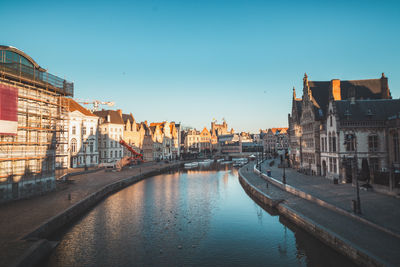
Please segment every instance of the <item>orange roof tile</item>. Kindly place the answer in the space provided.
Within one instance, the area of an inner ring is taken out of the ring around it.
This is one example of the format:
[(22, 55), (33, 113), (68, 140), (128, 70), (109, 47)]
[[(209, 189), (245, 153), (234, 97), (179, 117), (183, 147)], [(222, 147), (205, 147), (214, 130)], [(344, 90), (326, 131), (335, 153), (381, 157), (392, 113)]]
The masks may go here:
[(64, 103), (63, 104), (67, 105), (68, 109), (69, 112), (73, 112), (77, 110), (78, 111), (83, 114), (87, 116), (97, 116), (95, 115), (87, 109), (83, 107), (75, 101), (73, 99), (69, 98), (63, 98), (60, 100)]

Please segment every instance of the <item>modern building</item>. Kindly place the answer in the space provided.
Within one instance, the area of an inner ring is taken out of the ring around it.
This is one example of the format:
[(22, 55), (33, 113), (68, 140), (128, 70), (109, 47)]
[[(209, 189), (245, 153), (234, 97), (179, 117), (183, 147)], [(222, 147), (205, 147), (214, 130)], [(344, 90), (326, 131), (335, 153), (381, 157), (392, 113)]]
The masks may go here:
[(218, 137), (218, 141), (220, 152), (223, 154), (236, 153), (240, 153), (242, 152), (242, 148), (239, 135), (237, 134), (229, 134), (225, 135), (219, 135)]
[[(68, 155), (63, 149), (67, 148), (68, 122), (67, 113), (69, 108), (61, 101), (61, 97), (72, 97), (74, 92), (74, 85), (66, 80), (53, 75), (40, 66), (27, 54), (16, 48), (8, 46), (0, 46), (0, 186), (0, 202), (41, 194), (55, 189), (55, 174), (56, 162), (64, 162)], [(57, 155), (64, 159), (57, 160)]]

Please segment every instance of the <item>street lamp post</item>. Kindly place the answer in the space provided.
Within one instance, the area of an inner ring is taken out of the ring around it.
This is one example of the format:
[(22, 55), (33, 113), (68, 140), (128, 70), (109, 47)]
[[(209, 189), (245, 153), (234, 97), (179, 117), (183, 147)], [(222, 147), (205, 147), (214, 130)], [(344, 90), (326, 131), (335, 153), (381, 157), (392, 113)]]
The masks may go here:
[(286, 179), (285, 166), (286, 158), (284, 156), (280, 155), (281, 159), (281, 163), (283, 167), (283, 171), (282, 182), (284, 184), (286, 184)]
[(286, 159), (284, 159), (283, 166), (283, 175), (282, 180), (283, 184), (286, 184), (286, 180), (285, 167), (286, 163), (285, 165), (286, 161)]
[(353, 160), (353, 178), (355, 179), (356, 193), (356, 200), (354, 213), (361, 214), (361, 204), (359, 191), (358, 172), (358, 167), (357, 148), (357, 140), (355, 134), (349, 134), (345, 136), (345, 145), (349, 145), (353, 144), (353, 149), (354, 153)]

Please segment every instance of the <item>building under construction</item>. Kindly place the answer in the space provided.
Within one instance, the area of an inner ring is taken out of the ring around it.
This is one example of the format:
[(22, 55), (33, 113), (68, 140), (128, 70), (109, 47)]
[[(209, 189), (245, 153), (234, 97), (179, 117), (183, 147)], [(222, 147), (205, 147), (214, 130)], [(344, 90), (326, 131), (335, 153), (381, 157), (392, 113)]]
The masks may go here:
[(64, 157), (68, 157), (68, 126), (66, 101), (60, 101), (61, 97), (73, 97), (73, 84), (49, 73), (38, 65), (30, 56), (15, 48), (0, 45), (0, 202), (32, 196), (50, 191), (55, 188), (55, 173), (56, 163), (60, 163), (59, 167), (68, 167), (62, 165)]

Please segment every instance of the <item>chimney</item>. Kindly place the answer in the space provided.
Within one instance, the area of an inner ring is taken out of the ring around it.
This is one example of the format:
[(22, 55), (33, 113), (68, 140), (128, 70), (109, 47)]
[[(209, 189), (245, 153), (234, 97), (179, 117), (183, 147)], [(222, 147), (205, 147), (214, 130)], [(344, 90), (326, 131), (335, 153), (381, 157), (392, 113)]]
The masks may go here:
[(122, 117), (122, 111), (123, 110), (119, 109), (117, 111), (120, 117)]
[(390, 92), (388, 85), (388, 78), (384, 75), (386, 74), (382, 73), (381, 80), (381, 94), (382, 99), (390, 99), (392, 98)]
[(340, 80), (338, 79), (335, 79), (331, 80), (331, 97), (336, 101), (341, 100), (341, 95)]

